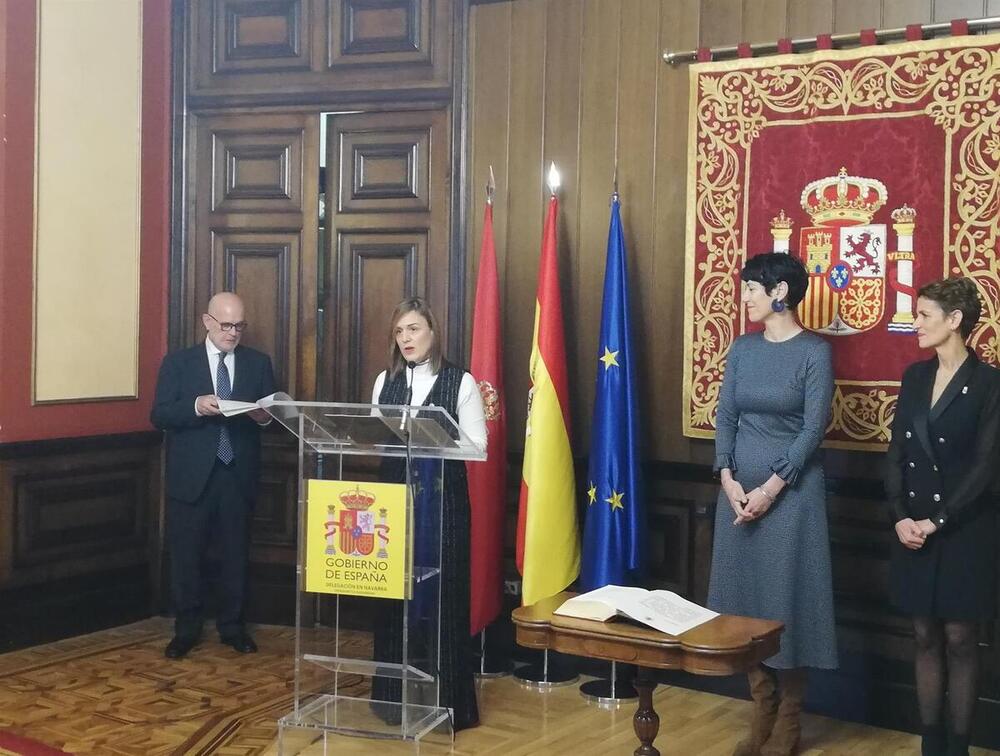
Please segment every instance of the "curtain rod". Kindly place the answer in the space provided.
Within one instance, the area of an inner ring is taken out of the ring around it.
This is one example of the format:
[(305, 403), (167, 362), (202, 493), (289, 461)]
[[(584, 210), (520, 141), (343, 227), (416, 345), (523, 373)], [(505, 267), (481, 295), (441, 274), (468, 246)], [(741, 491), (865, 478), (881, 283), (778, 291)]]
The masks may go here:
[[(665, 62), (672, 65), (697, 61), (698, 50), (690, 50), (682, 52), (672, 52), (665, 49), (661, 56)], [(968, 25), (969, 32), (979, 32), (1000, 27), (1000, 15), (969, 20)], [(877, 42), (891, 41), (905, 39), (906, 27), (877, 30), (874, 33)], [(738, 45), (717, 46), (709, 49), (713, 60), (736, 57), (739, 50)], [(750, 45), (753, 57), (778, 53), (778, 42), (755, 43)], [(791, 40), (792, 53), (816, 49), (817, 37), (810, 37)], [(861, 32), (831, 35), (833, 46), (850, 45), (860, 42)], [(933, 36), (938, 33), (951, 31), (951, 22), (921, 24), (922, 34)]]

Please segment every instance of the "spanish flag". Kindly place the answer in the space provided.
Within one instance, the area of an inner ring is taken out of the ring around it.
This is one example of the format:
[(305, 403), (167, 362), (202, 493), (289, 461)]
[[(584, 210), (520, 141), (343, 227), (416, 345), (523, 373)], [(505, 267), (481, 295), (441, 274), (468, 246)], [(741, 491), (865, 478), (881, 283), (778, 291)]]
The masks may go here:
[(550, 202), (543, 233), (530, 368), (530, 383), (524, 456), (519, 505), (516, 556), (518, 568), (522, 576), (522, 604), (529, 605), (563, 590), (576, 579), (580, 568), (580, 545), (575, 503), (575, 483), (569, 431), (568, 383), (558, 271), (556, 232), (558, 201), (554, 195)]

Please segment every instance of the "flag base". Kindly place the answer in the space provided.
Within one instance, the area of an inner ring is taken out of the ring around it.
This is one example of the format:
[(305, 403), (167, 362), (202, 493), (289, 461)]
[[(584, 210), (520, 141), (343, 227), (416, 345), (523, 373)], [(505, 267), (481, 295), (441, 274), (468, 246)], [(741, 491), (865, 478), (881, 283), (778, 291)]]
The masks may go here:
[(513, 670), (513, 664), (508, 660), (499, 660), (495, 661), (485, 657), (481, 659), (480, 667), (473, 675), (478, 679), (494, 679), (509, 676)]
[(638, 695), (637, 691), (630, 683), (619, 680), (615, 681), (607, 679), (597, 679), (582, 683), (579, 689), (581, 697), (590, 703), (605, 708), (613, 708), (636, 699)]
[(579, 675), (575, 672), (557, 669), (546, 669), (544, 665), (531, 664), (515, 670), (513, 674), (515, 680), (523, 687), (544, 691), (552, 688), (561, 687), (573, 684), (579, 679)]
[(511, 659), (500, 654), (488, 652), (486, 640), (486, 628), (479, 633), (480, 643), (479, 668), (473, 675), (478, 679), (491, 679), (504, 677), (510, 675), (513, 670), (513, 664)]

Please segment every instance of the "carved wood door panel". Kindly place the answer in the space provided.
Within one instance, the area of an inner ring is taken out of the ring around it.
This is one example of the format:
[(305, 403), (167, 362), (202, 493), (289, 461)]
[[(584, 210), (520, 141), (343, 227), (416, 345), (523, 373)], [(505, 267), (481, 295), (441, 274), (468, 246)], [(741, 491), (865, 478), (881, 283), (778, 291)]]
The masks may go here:
[(387, 361), (389, 317), (395, 305), (405, 296), (427, 297), (439, 320), (444, 340), (448, 329), (450, 196), (449, 177), (450, 142), (448, 109), (327, 115), (325, 203), (323, 246), (323, 295), (321, 363), (318, 367), (320, 397), (340, 401), (369, 401), (372, 382)]

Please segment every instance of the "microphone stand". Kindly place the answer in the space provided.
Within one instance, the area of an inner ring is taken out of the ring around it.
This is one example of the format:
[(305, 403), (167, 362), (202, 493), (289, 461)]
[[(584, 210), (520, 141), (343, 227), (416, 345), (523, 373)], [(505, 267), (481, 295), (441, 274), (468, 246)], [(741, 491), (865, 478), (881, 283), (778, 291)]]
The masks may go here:
[[(406, 533), (411, 533), (416, 524), (415, 511), (415, 498), (413, 494), (411, 472), (412, 459), (411, 432), (409, 420), (411, 415), (413, 373), (416, 363), (409, 360), (406, 364), (407, 372), (407, 389), (399, 429), (404, 435), (406, 444), (405, 449), (405, 481), (408, 501)], [(403, 619), (403, 635), (402, 658), (404, 662), (402, 671), (401, 690), (401, 719), (403, 731), (407, 731), (409, 718), (408, 693), (408, 680), (409, 611), (409, 600), (404, 600)], [(414, 577), (411, 572), (408, 580), (412, 581)]]

